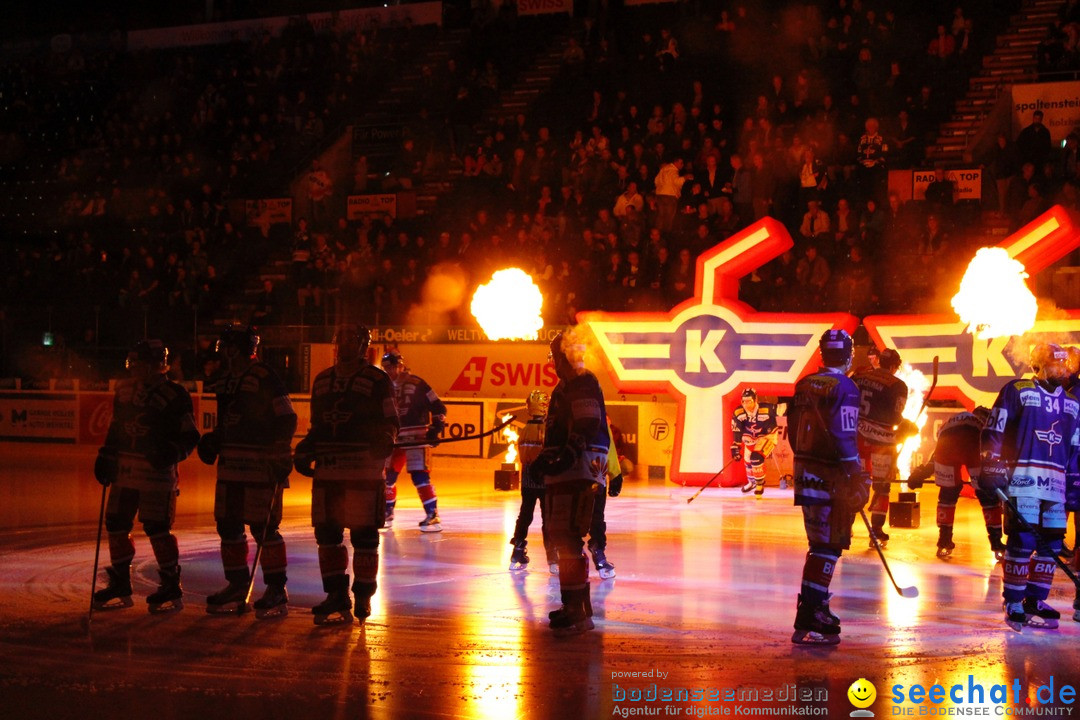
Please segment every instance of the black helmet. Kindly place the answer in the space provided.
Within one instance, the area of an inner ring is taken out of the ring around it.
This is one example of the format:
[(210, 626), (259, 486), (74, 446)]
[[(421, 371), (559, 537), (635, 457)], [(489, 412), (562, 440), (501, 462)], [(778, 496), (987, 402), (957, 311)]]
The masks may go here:
[(404, 366), (404, 359), (400, 352), (396, 349), (392, 349), (383, 354), (381, 361), (381, 364), (384, 368), (388, 366), (393, 367)]
[(249, 357), (254, 355), (260, 339), (255, 329), (251, 326), (230, 325), (222, 333), (216, 345), (216, 351), (221, 352), (228, 347), (238, 348), (242, 354)]
[(130, 369), (132, 362), (138, 362), (148, 366), (168, 366), (169, 350), (160, 339), (149, 339), (138, 342), (129, 352), (126, 367)]
[(819, 341), (819, 347), (823, 363), (828, 367), (844, 367), (850, 363), (853, 351), (853, 342), (851, 336), (843, 329), (831, 329), (824, 332)]
[(371, 338), (370, 330), (366, 326), (350, 323), (344, 323), (339, 325), (334, 338), (335, 343), (340, 341), (342, 334), (347, 333), (354, 335), (359, 346), (359, 354), (362, 358), (367, 352)]
[(745, 400), (745, 399), (750, 398), (756, 401), (757, 397), (756, 391), (752, 388), (746, 388), (742, 393), (741, 398)]

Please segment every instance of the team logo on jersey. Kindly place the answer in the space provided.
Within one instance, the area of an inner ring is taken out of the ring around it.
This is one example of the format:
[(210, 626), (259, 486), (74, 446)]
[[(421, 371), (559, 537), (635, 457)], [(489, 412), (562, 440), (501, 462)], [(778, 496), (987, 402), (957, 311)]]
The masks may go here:
[(1037, 439), (1048, 444), (1052, 453), (1052, 451), (1054, 446), (1061, 444), (1063, 437), (1056, 429), (1059, 421), (1054, 421), (1048, 430), (1044, 431), (1035, 430), (1035, 434)]
[(322, 414), (323, 421), (332, 428), (332, 434), (336, 436), (339, 426), (346, 424), (350, 421), (354, 413), (343, 409), (345, 402), (343, 398), (336, 401), (332, 410), (327, 411)]
[(665, 313), (583, 313), (581, 317), (590, 327), (617, 388), (631, 392), (668, 393), (679, 403), (679, 420), (675, 425), (675, 444), (672, 468), (673, 479), (684, 482), (708, 481), (728, 461), (726, 449), (732, 444), (730, 422), (741, 388), (751, 386), (763, 394), (792, 392), (796, 381), (815, 366), (819, 336), (831, 327), (853, 331), (858, 320), (845, 313), (819, 314), (759, 313), (737, 299), (738, 279), (794, 246), (783, 225), (767, 217), (701, 255), (697, 260), (695, 296)]
[[(1054, 320), (1037, 320), (1034, 328), (1023, 338), (1011, 337), (980, 339), (967, 331), (967, 327), (952, 314), (871, 316), (862, 321), (878, 347), (895, 347), (905, 362), (929, 377), (935, 355), (939, 359), (938, 384), (934, 394), (934, 399), (955, 399), (970, 407), (978, 405), (991, 406), (1003, 384), (1028, 372), (1025, 361), (1029, 348), (1022, 344), (1030, 342), (1032, 335), (1047, 334), (1057, 343), (1080, 344), (1080, 310), (1060, 310)], [(1032, 276), (1080, 246), (1080, 235), (1063, 207), (1056, 206), (1000, 243), (1010, 256), (1020, 261)]]

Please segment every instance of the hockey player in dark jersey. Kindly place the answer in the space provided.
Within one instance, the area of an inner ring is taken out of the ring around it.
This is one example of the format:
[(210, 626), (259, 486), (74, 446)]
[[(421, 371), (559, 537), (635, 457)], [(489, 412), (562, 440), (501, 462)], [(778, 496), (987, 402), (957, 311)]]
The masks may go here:
[(559, 381), (552, 391), (544, 438), (544, 448), (531, 466), (531, 472), (544, 478), (549, 535), (557, 546), (562, 607), (549, 614), (551, 629), (558, 635), (581, 633), (593, 628), (588, 575), (588, 561), (583, 552), (585, 534), (590, 530), (595, 493), (605, 491), (609, 436), (603, 395), (595, 375), (584, 368), (585, 349), (571, 330), (556, 336), (550, 344), (551, 356)]
[(100, 448), (93, 470), (99, 483), (110, 487), (105, 516), (111, 565), (107, 569), (108, 585), (94, 594), (94, 607), (98, 609), (130, 607), (132, 591), (130, 569), (135, 553), (131, 532), (137, 514), (151, 545), (158, 567), (161, 584), (147, 599), (150, 611), (179, 610), (182, 606), (178, 544), (172, 532), (179, 476), (177, 465), (193, 451), (199, 441), (190, 394), (182, 387), (167, 379), (168, 350), (160, 340), (146, 340), (137, 344), (128, 356), (127, 365), (130, 377), (118, 382), (113, 401), (113, 414), (104, 445)]
[(549, 402), (548, 394), (535, 389), (529, 395), (526, 402), (526, 409), (530, 417), (523, 428), (518, 439), (518, 447), (521, 464), (521, 502), (511, 543), (514, 547), (511, 558), (510, 570), (520, 570), (525, 568), (529, 561), (526, 548), (528, 532), (538, 500), (541, 507), (542, 536), (549, 569), (554, 574), (558, 573), (557, 557), (555, 548), (549, 536), (544, 505), (544, 489), (543, 478), (530, 473), (529, 468), (543, 448), (545, 423)]
[(1080, 439), (1077, 428), (1080, 403), (1061, 386), (1068, 379), (1067, 352), (1057, 344), (1039, 343), (1031, 351), (1031, 365), (1035, 375), (1033, 379), (1019, 379), (1007, 383), (999, 393), (981, 435), (982, 470), (979, 483), (991, 490), (1003, 490), (1035, 533), (1026, 531), (1011, 515), (1006, 519), (1006, 555), (1003, 564), (1003, 595), (1007, 625), (1019, 632), (1023, 626), (1050, 629), (1057, 628), (1060, 614), (1045, 602), (1049, 595), (1056, 566), (1054, 555), (1060, 552), (1066, 529), (1066, 488), (1077, 480), (1077, 468)]
[(395, 350), (384, 354), (381, 364), (391, 379), (401, 427), (400, 440), (426, 442), (427, 446), (396, 449), (388, 461), (386, 476), (386, 495), (385, 520), (388, 528), (393, 521), (397, 493), (396, 482), (402, 470), (407, 470), (422, 502), (426, 517), (419, 524), (421, 532), (440, 532), (442, 528), (437, 507), (437, 499), (430, 475), (430, 463), (431, 447), (437, 444), (446, 423), (446, 407), (428, 383), (408, 370), (402, 355)]
[(798, 381), (787, 416), (794, 457), (795, 504), (801, 507), (809, 546), (803, 570), (792, 641), (803, 645), (834, 645), (840, 642), (840, 621), (829, 609), (829, 587), (842, 551), (850, 547), (852, 523), (869, 496), (870, 481), (860, 462), (856, 440), (860, 398), (858, 389), (846, 374), (852, 359), (852, 339), (845, 330), (828, 330), (822, 336), (819, 343), (824, 368)]
[[(1072, 513), (1074, 532), (1074, 538), (1080, 539), (1080, 475), (1070, 476), (1066, 492), (1066, 513)], [(1067, 367), (1068, 377), (1064, 388), (1076, 397), (1080, 398), (1080, 347), (1070, 346), (1066, 348), (1067, 354)], [(1080, 571), (1080, 542), (1074, 542), (1072, 566), (1075, 570)], [(1073, 605), (1074, 612), (1073, 620), (1080, 623), (1080, 589), (1077, 589)]]
[(743, 460), (747, 481), (741, 490), (744, 494), (753, 491), (758, 498), (762, 497), (765, 486), (765, 461), (771, 454), (777, 443), (778, 433), (775, 405), (768, 403), (759, 403), (755, 389), (749, 388), (742, 392), (741, 406), (734, 411), (731, 423), (732, 438), (731, 455), (733, 460)]
[[(287, 615), (287, 565), (285, 541), (278, 529), (281, 521), (283, 493), (291, 470), (291, 441), (297, 425), (297, 418), (284, 384), (274, 371), (255, 356), (259, 338), (252, 327), (229, 327), (221, 334), (217, 349), (228, 369), (216, 385), (217, 415), (214, 431), (204, 435), (198, 450), (200, 459), (207, 464), (218, 463), (214, 515), (221, 543), (220, 550), (227, 587), (207, 597), (207, 612), (215, 614), (238, 614), (246, 611), (250, 581), (248, 561), (249, 547), (245, 524), (257, 542), (266, 535), (260, 559), (266, 586), (264, 594), (253, 604), (258, 617)], [(272, 501), (275, 509), (266, 524)]]
[(344, 528), (349, 528), (353, 554), (355, 613), (362, 623), (371, 613), (370, 600), (377, 588), (379, 529), (383, 525), (385, 509), (385, 465), (397, 436), (398, 416), (388, 375), (365, 359), (371, 337), (367, 327), (346, 324), (339, 327), (335, 336), (336, 364), (316, 375), (311, 402), (311, 428), (295, 449), (296, 470), (312, 478), (312, 522), (318, 547), (319, 563), (326, 600), (313, 609), (316, 625), (340, 622), (352, 623), (353, 603), (349, 595), (348, 550), (344, 543)]
[[(858, 431), (858, 441), (860, 457), (873, 482), (873, 496), (870, 503), (871, 525), (881, 547), (885, 547), (890, 536), (883, 529), (887, 517), (891, 484), (896, 475), (897, 447), (905, 439), (910, 422), (905, 422), (902, 415), (908, 396), (908, 386), (895, 375), (901, 364), (901, 357), (895, 350), (887, 348), (880, 353), (880, 367), (856, 373), (851, 378), (860, 391), (860, 411)], [(871, 538), (870, 547), (875, 546)]]
[(1002, 541), (1002, 509), (999, 499), (994, 492), (979, 486), (980, 454), (980, 434), (990, 410), (984, 407), (978, 407), (972, 412), (961, 412), (949, 419), (939, 431), (934, 453), (928, 462), (912, 471), (906, 482), (911, 489), (918, 489), (933, 474), (939, 489), (936, 516), (939, 533), (937, 544), (937, 557), (944, 559), (950, 557), (955, 547), (953, 532), (956, 505), (964, 485), (961, 469), (965, 469), (981, 505), (991, 550), (1000, 561), (1004, 557), (1005, 547)]

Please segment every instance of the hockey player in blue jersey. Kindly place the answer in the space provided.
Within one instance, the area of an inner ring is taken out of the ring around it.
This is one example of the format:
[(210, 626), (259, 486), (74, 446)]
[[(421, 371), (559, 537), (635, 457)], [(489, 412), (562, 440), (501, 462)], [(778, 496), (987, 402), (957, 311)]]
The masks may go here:
[(744, 494), (754, 490), (756, 497), (762, 497), (765, 485), (765, 461), (771, 454), (777, 443), (778, 431), (775, 405), (768, 403), (759, 403), (756, 391), (749, 387), (742, 394), (740, 407), (734, 411), (731, 423), (732, 436), (731, 455), (733, 460), (743, 460), (747, 481), (741, 490)]
[(870, 481), (860, 462), (856, 440), (860, 402), (860, 391), (846, 374), (852, 360), (852, 339), (845, 330), (829, 330), (822, 335), (819, 345), (824, 367), (799, 381), (787, 417), (794, 458), (795, 505), (801, 506), (809, 547), (804, 566), (792, 641), (803, 645), (834, 645), (840, 642), (840, 621), (829, 609), (829, 586), (842, 551), (850, 547), (852, 526), (855, 517), (869, 498)]
[(1007, 625), (1019, 632), (1024, 625), (1035, 628), (1057, 628), (1060, 614), (1046, 603), (1056, 567), (1054, 554), (1060, 552), (1066, 528), (1065, 500), (1067, 483), (1076, 481), (1078, 443), (1077, 425), (1080, 403), (1061, 386), (1068, 379), (1067, 352), (1057, 344), (1041, 343), (1032, 348), (1031, 362), (1035, 378), (1012, 380), (1001, 389), (981, 435), (982, 470), (980, 483), (989, 489), (1004, 491), (1034, 532), (1028, 532), (1010, 515), (1006, 523), (1007, 547), (1004, 563), (1003, 594)]

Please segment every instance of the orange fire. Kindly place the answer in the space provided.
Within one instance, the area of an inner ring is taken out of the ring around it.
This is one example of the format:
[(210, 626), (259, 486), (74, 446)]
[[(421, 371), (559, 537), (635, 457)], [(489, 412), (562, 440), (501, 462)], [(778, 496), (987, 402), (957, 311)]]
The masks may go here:
[[(905, 363), (897, 372), (897, 377), (904, 381), (908, 388), (908, 397), (901, 416), (914, 423), (921, 431), (927, 420), (927, 416), (919, 412), (923, 404), (924, 398), (930, 387), (930, 380), (920, 371)], [(921, 444), (921, 433), (907, 438), (904, 442), (897, 445), (898, 452), (897, 467), (901, 478), (907, 478), (910, 474), (912, 467), (912, 457)]]
[(1037, 310), (1036, 300), (1024, 280), (1029, 276), (1023, 264), (1010, 256), (1005, 249), (997, 247), (979, 249), (969, 265), (961, 282), (959, 291), (952, 299), (952, 305), (962, 321), (968, 324), (968, 330), (980, 338), (989, 338), (1013, 335), (1022, 335), (1034, 326)]
[(539, 288), (528, 274), (517, 267), (496, 271), (489, 282), (478, 287), (471, 301), (471, 311), (490, 340), (509, 339), (535, 339), (539, 330), (543, 327), (542, 310), (543, 298)]
[[(501, 432), (508, 445), (504, 460), (504, 464), (515, 464), (518, 456), (517, 442), (520, 434), (510, 425), (507, 425)], [(502, 421), (506, 421), (513, 418), (514, 414), (507, 414), (502, 416)]]

